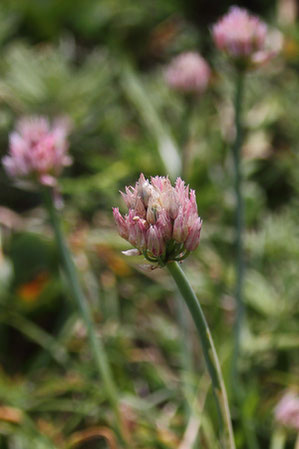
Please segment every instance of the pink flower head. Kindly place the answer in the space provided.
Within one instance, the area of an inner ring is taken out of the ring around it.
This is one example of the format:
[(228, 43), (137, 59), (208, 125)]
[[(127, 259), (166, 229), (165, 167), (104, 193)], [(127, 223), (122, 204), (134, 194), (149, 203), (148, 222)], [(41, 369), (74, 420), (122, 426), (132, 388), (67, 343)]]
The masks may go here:
[(166, 177), (152, 177), (150, 181), (141, 174), (135, 186), (125, 187), (125, 193), (121, 192), (123, 198), (129, 210), (125, 216), (121, 215), (118, 208), (113, 209), (114, 218), (120, 235), (129, 242), (150, 261), (158, 263), (162, 267), (169, 261), (182, 260), (190, 251), (194, 251), (199, 244), (202, 221), (198, 216), (195, 192), (188, 187), (179, 177), (176, 181), (175, 186), (172, 186), (170, 180)]
[(277, 422), (284, 426), (292, 428), (299, 431), (299, 396), (291, 392), (287, 392), (282, 398), (279, 402), (275, 409), (275, 417)]
[(218, 49), (225, 52), (227, 55), (244, 66), (254, 66), (259, 65), (274, 55), (266, 49), (267, 25), (256, 16), (251, 14), (245, 9), (236, 6), (232, 6), (227, 14), (222, 17), (212, 28), (212, 34), (214, 42)]
[(201, 94), (206, 90), (210, 79), (211, 73), (208, 63), (196, 52), (187, 52), (179, 55), (172, 60), (165, 73), (165, 79), (169, 86), (174, 89), (186, 93), (193, 92)]
[(10, 134), (9, 139), (9, 154), (3, 158), (2, 162), (9, 176), (19, 181), (26, 181), (54, 187), (57, 182), (56, 178), (59, 176), (64, 166), (70, 165), (72, 161), (70, 157), (67, 153), (68, 147), (67, 136), (70, 130), (70, 125), (66, 119), (56, 120), (51, 126), (47, 119), (43, 117), (25, 117), (19, 121), (15, 131)]

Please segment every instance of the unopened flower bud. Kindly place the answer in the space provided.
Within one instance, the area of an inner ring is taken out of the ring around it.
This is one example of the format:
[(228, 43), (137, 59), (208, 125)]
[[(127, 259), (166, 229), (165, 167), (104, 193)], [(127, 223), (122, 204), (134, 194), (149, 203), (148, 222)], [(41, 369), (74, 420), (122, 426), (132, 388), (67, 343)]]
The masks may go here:
[(155, 224), (158, 218), (159, 213), (161, 209), (160, 201), (156, 191), (154, 194), (150, 196), (148, 203), (146, 218), (147, 222), (151, 224)]
[(131, 190), (133, 189), (129, 187), (126, 187), (125, 189), (126, 193), (120, 192), (123, 199), (125, 203), (128, 208), (134, 208), (136, 200), (137, 197), (135, 192)]
[(140, 196), (145, 206), (147, 207), (150, 199), (154, 193), (155, 193), (153, 188), (150, 184), (148, 180), (146, 180), (143, 174), (141, 174), (139, 179), (138, 182), (137, 192)]
[(158, 257), (162, 255), (165, 249), (165, 245), (161, 231), (155, 225), (151, 225), (147, 232), (146, 241), (147, 239), (147, 248), (153, 255)]
[(175, 190), (172, 187), (161, 193), (161, 200), (162, 208), (164, 208), (168, 213), (170, 217), (170, 218), (174, 219), (176, 218), (178, 214), (179, 208), (178, 196)]
[(141, 254), (141, 252), (137, 249), (128, 249), (130, 250), (122, 251), (122, 253), (123, 255), (131, 257), (133, 256), (137, 256)]
[(145, 218), (146, 216), (146, 211), (145, 206), (141, 198), (138, 196), (135, 203), (135, 213), (140, 217)]
[(185, 248), (189, 251), (194, 251), (197, 247), (199, 243), (200, 239), (200, 235), (202, 224), (202, 220), (198, 217), (194, 223), (189, 231), (188, 235), (185, 242)]
[(136, 247), (142, 251), (146, 246), (146, 231), (147, 229), (145, 225), (144, 220), (137, 218), (136, 221), (134, 216), (130, 223), (130, 226), (128, 226), (129, 236), (128, 234), (128, 239), (131, 244)]
[(173, 229), (173, 237), (177, 242), (181, 242), (182, 243), (186, 240), (188, 233), (188, 228), (187, 224), (186, 217), (184, 214), (182, 209), (181, 209), (174, 222)]
[(172, 234), (172, 222), (171, 218), (164, 209), (160, 212), (156, 225), (160, 229), (165, 241), (167, 241), (171, 240)]
[(122, 238), (127, 239), (129, 235), (126, 221), (122, 216), (119, 211), (119, 208), (113, 208), (113, 213), (114, 217), (118, 230), (119, 233)]

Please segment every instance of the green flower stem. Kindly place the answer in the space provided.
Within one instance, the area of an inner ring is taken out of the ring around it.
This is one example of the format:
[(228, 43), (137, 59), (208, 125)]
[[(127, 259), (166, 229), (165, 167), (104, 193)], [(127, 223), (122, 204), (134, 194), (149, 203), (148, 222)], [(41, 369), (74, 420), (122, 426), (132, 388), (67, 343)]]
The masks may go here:
[(190, 123), (195, 109), (197, 98), (194, 98), (193, 94), (187, 93), (184, 97), (185, 102), (185, 106), (182, 118), (181, 120), (182, 126), (181, 134), (179, 140), (180, 147), (182, 148), (182, 153), (181, 157), (182, 165), (181, 175), (182, 179), (188, 179), (188, 175), (189, 175), (192, 156), (190, 147), (189, 142), (190, 144)]
[(83, 321), (86, 327), (91, 349), (92, 350), (97, 370), (106, 390), (107, 396), (115, 415), (116, 423), (116, 429), (120, 440), (123, 445), (127, 447), (126, 441), (123, 430), (121, 417), (118, 402), (118, 395), (112, 379), (112, 376), (104, 347), (99, 335), (97, 335), (88, 304), (78, 280), (76, 269), (62, 232), (59, 219), (55, 207), (53, 200), (51, 189), (45, 189), (43, 193), (44, 200), (54, 231), (56, 240), (60, 253), (61, 259), (65, 273), (67, 277), (72, 295), (76, 302)]
[(221, 371), (220, 365), (211, 334), (206, 320), (198, 300), (190, 284), (183, 271), (177, 262), (173, 262), (166, 265), (169, 272), (173, 278), (179, 290), (189, 309), (197, 329), (200, 339), (207, 368), (211, 378), (215, 399), (220, 419), (221, 428), (224, 427), (226, 437), (227, 447), (231, 449), (235, 449), (235, 445), (227, 396), (223, 378)]
[(232, 367), (233, 382), (235, 386), (238, 386), (238, 363), (240, 347), (240, 340), (242, 327), (245, 311), (243, 299), (244, 263), (243, 239), (244, 223), (244, 207), (242, 193), (241, 153), (242, 139), (242, 126), (241, 121), (242, 105), (244, 85), (244, 74), (240, 69), (237, 73), (235, 97), (235, 125), (236, 135), (233, 147), (232, 149), (233, 155), (235, 178), (236, 213), (236, 289), (235, 293), (236, 297), (236, 308), (235, 331), (234, 345)]
[[(245, 72), (241, 69), (237, 69), (236, 77), (234, 107), (235, 113), (235, 128), (236, 134), (234, 143), (232, 148), (234, 167), (236, 210), (236, 229), (235, 245), (236, 251), (236, 284), (235, 288), (236, 308), (236, 316), (234, 326), (234, 337), (232, 361), (231, 374), (231, 385), (235, 395), (239, 410), (242, 410), (246, 395), (240, 381), (238, 370), (242, 327), (244, 322), (245, 312), (245, 307), (243, 297), (243, 288), (245, 268), (243, 242), (244, 226), (244, 203), (242, 193), (241, 149), (242, 147), (242, 108), (245, 76)], [(249, 423), (245, 417), (241, 414), (241, 420), (246, 439), (247, 446), (251, 449), (258, 449), (258, 443), (254, 427)]]
[(184, 405), (186, 418), (189, 422), (190, 417), (192, 414), (192, 407), (191, 402), (194, 398), (194, 391), (195, 389), (193, 383), (190, 382), (191, 378), (191, 375), (194, 371), (192, 352), (192, 342), (190, 332), (190, 317), (186, 312), (188, 307), (181, 301), (181, 296), (178, 292), (175, 298), (176, 304), (176, 313), (178, 322), (180, 326), (180, 355), (182, 375), (183, 385), (186, 399)]

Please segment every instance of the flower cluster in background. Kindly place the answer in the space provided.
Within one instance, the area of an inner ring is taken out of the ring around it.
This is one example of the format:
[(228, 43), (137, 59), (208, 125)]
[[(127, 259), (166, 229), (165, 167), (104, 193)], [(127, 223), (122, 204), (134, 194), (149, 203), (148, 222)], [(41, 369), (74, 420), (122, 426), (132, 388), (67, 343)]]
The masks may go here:
[(286, 427), (292, 428), (299, 431), (299, 396), (291, 392), (287, 392), (281, 399), (275, 409), (275, 417), (278, 423)]
[(179, 177), (176, 181), (174, 188), (167, 177), (152, 177), (150, 182), (142, 173), (135, 187), (126, 187), (126, 193), (121, 194), (129, 210), (124, 217), (120, 214), (118, 207), (113, 209), (114, 216), (120, 235), (130, 243), (151, 262), (155, 262), (162, 266), (169, 261), (182, 260), (191, 251), (195, 250), (199, 244), (202, 221), (198, 216), (195, 192), (188, 187)]
[(256, 16), (251, 14), (245, 9), (233, 6), (226, 15), (223, 16), (212, 28), (212, 34), (215, 45), (219, 50), (223, 51), (240, 66), (246, 67), (251, 66), (261, 65), (273, 56), (273, 52), (266, 49), (267, 25)]
[(18, 181), (23, 181), (50, 186), (55, 186), (59, 175), (64, 167), (70, 165), (72, 161), (70, 157), (67, 153), (68, 147), (67, 137), (70, 130), (70, 125), (67, 119), (58, 119), (51, 125), (47, 119), (43, 117), (25, 117), (19, 121), (14, 132), (9, 135), (9, 154), (3, 158), (3, 164), (9, 176)]
[(187, 52), (179, 55), (172, 60), (165, 73), (165, 77), (166, 81), (171, 88), (186, 93), (190, 93), (192, 92), (202, 94), (206, 89), (210, 80), (211, 72), (209, 65), (201, 55), (195, 52)]

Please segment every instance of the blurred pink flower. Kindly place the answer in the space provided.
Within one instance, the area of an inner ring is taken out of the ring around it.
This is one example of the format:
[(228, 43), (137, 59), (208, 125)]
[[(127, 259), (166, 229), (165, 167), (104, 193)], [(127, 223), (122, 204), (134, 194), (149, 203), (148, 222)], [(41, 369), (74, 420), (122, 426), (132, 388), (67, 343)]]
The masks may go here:
[(278, 404), (275, 409), (275, 417), (277, 421), (282, 425), (288, 427), (293, 428), (299, 432), (299, 396), (291, 392), (287, 392), (282, 398)]
[[(195, 250), (199, 244), (202, 221), (198, 216), (195, 192), (185, 185), (181, 178), (177, 178), (174, 188), (167, 177), (152, 177), (149, 182), (142, 173), (135, 187), (126, 187), (122, 196), (129, 210), (125, 216), (121, 215), (118, 208), (113, 208), (114, 218), (120, 235), (139, 250), (139, 254), (143, 253), (146, 258), (152, 262), (156, 262), (161, 266), (172, 260), (181, 260), (191, 251)], [(131, 256), (133, 252), (125, 253)]]
[(65, 119), (57, 119), (51, 126), (47, 119), (43, 117), (25, 117), (18, 122), (15, 131), (10, 134), (9, 139), (9, 154), (3, 158), (2, 162), (9, 176), (19, 181), (26, 181), (43, 184), (49, 186), (55, 186), (57, 182), (57, 178), (60, 174), (64, 166), (70, 165), (72, 161), (70, 157), (67, 153), (68, 147), (67, 137), (70, 130), (70, 123)]
[(209, 66), (205, 59), (195, 52), (187, 52), (179, 55), (172, 60), (166, 70), (165, 75), (166, 81), (170, 87), (179, 91), (187, 93), (191, 92), (202, 93), (206, 90), (210, 79), (211, 73)]
[(236, 6), (232, 6), (227, 14), (222, 17), (212, 28), (212, 33), (214, 42), (217, 48), (225, 52), (230, 57), (246, 66), (255, 66), (260, 65), (274, 56), (273, 51), (266, 50), (267, 25), (256, 16), (251, 14), (245, 9)]

